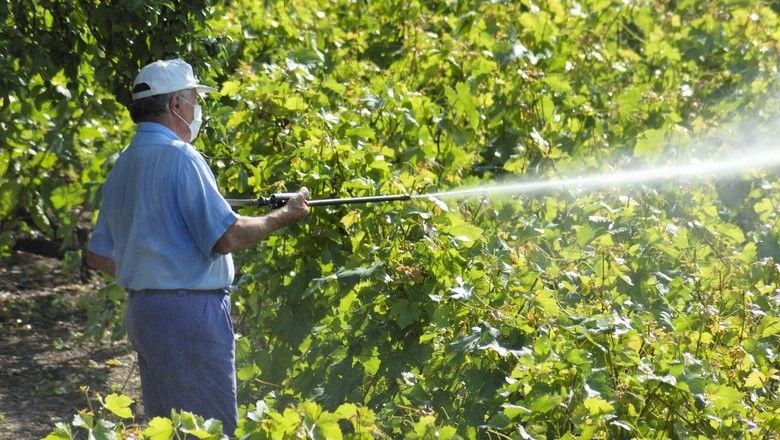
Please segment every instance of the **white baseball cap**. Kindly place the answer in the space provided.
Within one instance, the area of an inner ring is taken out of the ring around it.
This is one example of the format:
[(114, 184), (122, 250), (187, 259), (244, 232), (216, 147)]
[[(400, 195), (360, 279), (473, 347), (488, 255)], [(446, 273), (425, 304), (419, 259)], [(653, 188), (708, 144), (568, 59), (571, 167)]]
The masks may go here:
[(187, 63), (180, 59), (175, 59), (171, 60), (162, 60), (154, 62), (143, 67), (137, 76), (133, 84), (132, 94), (133, 100), (137, 100), (151, 96), (170, 93), (187, 89), (195, 88), (199, 94), (209, 92), (218, 91), (214, 88), (200, 84), (194, 75), (192, 67)]

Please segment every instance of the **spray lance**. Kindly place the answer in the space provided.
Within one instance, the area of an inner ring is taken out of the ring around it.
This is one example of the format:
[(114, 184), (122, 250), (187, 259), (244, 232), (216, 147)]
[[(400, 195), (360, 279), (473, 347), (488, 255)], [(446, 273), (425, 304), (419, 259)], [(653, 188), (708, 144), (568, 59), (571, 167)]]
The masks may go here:
[[(378, 202), (401, 201), (410, 200), (412, 197), (406, 193), (401, 195), (387, 195), (347, 198), (343, 198), (311, 200), (307, 200), (308, 206), (342, 205), (349, 204)], [(241, 207), (250, 206), (261, 207), (265, 206), (269, 209), (277, 209), (283, 207), (290, 199), (298, 193), (277, 193), (270, 196), (251, 199), (226, 199), (230, 206), (235, 207)]]
[[(609, 174), (584, 176), (557, 180), (542, 180), (491, 185), (483, 187), (459, 189), (428, 194), (376, 196), (336, 199), (308, 200), (308, 206), (335, 205), (358, 203), (380, 202), (426, 198), (433, 200), (458, 197), (505, 195), (535, 194), (566, 189), (592, 189), (639, 183), (645, 183), (678, 178), (713, 175), (722, 176), (736, 174), (743, 171), (758, 168), (780, 167), (780, 149), (776, 148), (771, 150), (761, 149), (747, 153), (741, 153), (715, 162), (698, 162), (676, 166), (623, 171)], [(295, 193), (280, 193), (254, 199), (226, 199), (232, 207), (252, 206), (266, 206), (273, 210), (284, 206)]]

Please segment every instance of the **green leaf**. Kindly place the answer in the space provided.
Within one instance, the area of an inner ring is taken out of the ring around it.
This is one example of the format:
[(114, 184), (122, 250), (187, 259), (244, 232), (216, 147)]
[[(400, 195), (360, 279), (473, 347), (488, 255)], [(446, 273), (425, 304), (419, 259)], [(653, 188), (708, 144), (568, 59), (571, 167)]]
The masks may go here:
[(221, 85), (221, 89), (219, 93), (225, 96), (232, 96), (237, 94), (241, 91), (242, 87), (241, 86), (241, 82), (237, 80), (233, 80), (231, 81), (224, 81)]
[(0, 218), (4, 217), (12, 212), (15, 207), (18, 200), (19, 193), (22, 187), (17, 182), (7, 181), (0, 184)]
[(56, 187), (52, 194), (51, 199), (52, 205), (57, 209), (72, 207), (77, 205), (82, 202), (85, 191), (84, 187), (80, 185), (70, 185), (66, 186)]
[(533, 413), (546, 413), (558, 407), (563, 400), (562, 396), (550, 394), (544, 394), (536, 399), (533, 403), (530, 408)]
[(181, 431), (189, 435), (200, 439), (213, 440), (217, 440), (221, 439), (223, 426), (221, 421), (213, 419), (206, 420), (202, 417), (186, 411), (179, 412)]
[(33, 220), (36, 226), (45, 234), (49, 236), (53, 235), (54, 233), (51, 223), (45, 212), (42, 199), (38, 199), (32, 206), (31, 215), (33, 216)]
[(347, 89), (345, 85), (339, 82), (332, 76), (328, 76), (323, 82), (322, 86), (338, 94), (342, 94), (346, 92)]
[(565, 94), (567, 95), (573, 92), (572, 88), (569, 82), (567, 81), (565, 76), (558, 74), (552, 74), (544, 77), (543, 82), (549, 86), (555, 94)]
[[(55, 425), (55, 429), (50, 434), (46, 436), (43, 440), (72, 440), (74, 439), (73, 435), (71, 431), (70, 425), (58, 421)], [(0, 422), (2, 421), (0, 418)]]
[(416, 302), (411, 302), (408, 300), (403, 298), (393, 302), (390, 312), (395, 319), (397, 323), (401, 328), (405, 328), (418, 320), (421, 314), (421, 310)]
[(554, 318), (558, 316), (560, 312), (560, 308), (556, 299), (552, 297), (552, 293), (546, 290), (540, 290), (535, 293), (534, 302), (537, 307), (541, 308), (545, 315), (551, 318)]
[(461, 439), (461, 438), (458, 434), (458, 430), (452, 426), (444, 426), (438, 428), (436, 440), (440, 440)]
[(132, 418), (133, 416), (132, 410), (128, 407), (134, 402), (130, 397), (123, 395), (111, 394), (105, 397), (104, 406), (114, 414), (122, 418)]
[(478, 102), (476, 97), (471, 92), (469, 84), (464, 82), (460, 82), (456, 84), (454, 91), (451, 87), (446, 89), (446, 94), (455, 109), (464, 114), (471, 128), (475, 130), (478, 129), (480, 121), (480, 114), (478, 110)]
[(518, 405), (509, 404), (505, 404), (503, 407), (503, 412), (511, 421), (519, 417), (525, 417), (531, 415), (532, 411), (522, 406)]
[(768, 338), (780, 334), (780, 318), (771, 315), (767, 315), (762, 317), (756, 329), (756, 333), (758, 334), (760, 338)]
[(144, 431), (144, 435), (149, 437), (152, 440), (170, 440), (174, 438), (175, 432), (173, 422), (169, 419), (160, 417), (156, 417), (149, 421), (145, 430)]
[(119, 438), (117, 430), (113, 429), (117, 426), (112, 422), (105, 419), (99, 419), (95, 428), (91, 435), (95, 440), (116, 440)]
[(291, 95), (286, 97), (284, 103), (284, 108), (290, 111), (294, 112), (305, 111), (308, 105), (302, 97), (298, 95)]
[(775, 212), (775, 205), (773, 201), (769, 198), (765, 198), (755, 204), (754, 207), (755, 212), (759, 214), (761, 221), (767, 221), (771, 215)]
[(303, 423), (307, 430), (310, 438), (321, 440), (335, 439), (338, 440), (344, 438), (338, 423), (338, 417), (333, 414), (323, 410), (322, 407), (311, 401), (305, 401), (302, 405), (305, 417)]
[(738, 226), (720, 223), (715, 225), (715, 230), (724, 235), (730, 238), (739, 244), (743, 243), (745, 240), (745, 236), (742, 230)]
[(424, 439), (435, 438), (437, 430), (436, 427), (436, 421), (435, 417), (429, 415), (425, 415), (420, 417), (418, 421), (413, 426), (415, 436), (414, 438)]
[(751, 389), (762, 388), (767, 385), (767, 380), (766, 375), (759, 371), (752, 371), (748, 377), (745, 381), (744, 386)]
[(344, 403), (339, 406), (334, 413), (335, 416), (340, 419), (347, 420), (357, 415), (358, 413), (358, 408), (355, 404), (349, 403)]
[(477, 327), (474, 327), (471, 332), (465, 335), (462, 335), (457, 339), (449, 344), (450, 347), (454, 349), (455, 353), (462, 356), (473, 351), (478, 345), (479, 340), (481, 336), (481, 329)]
[(483, 229), (477, 226), (467, 223), (458, 216), (454, 215), (450, 215), (446, 217), (446, 223), (440, 227), (441, 232), (448, 234), (459, 241), (468, 244), (469, 246), (481, 238), (484, 231)]
[(606, 414), (614, 412), (615, 409), (614, 406), (602, 398), (600, 397), (593, 397), (587, 399), (583, 402), (584, 406), (588, 409), (590, 416), (597, 416)]
[(81, 410), (78, 414), (74, 415), (73, 422), (72, 421), (73, 426), (91, 430), (95, 427), (95, 420), (93, 416), (88, 414)]
[(761, 412), (756, 415), (757, 419), (761, 421), (762, 428), (764, 432), (776, 432), (780, 431), (780, 414), (776, 411), (771, 412)]
[(272, 418), (279, 423), (281, 428), (285, 431), (292, 432), (298, 427), (299, 427), (302, 421), (299, 413), (291, 408), (286, 408), (281, 415), (275, 412), (270, 413), (271, 418)]
[(301, 405), (304, 414), (307, 419), (315, 420), (316, 421), (324, 411), (320, 405), (315, 402), (310, 401), (306, 400)]
[(246, 381), (251, 379), (257, 376), (261, 373), (259, 368), (254, 364), (250, 365), (246, 365), (238, 369), (237, 374), (237, 378), (241, 381)]
[(587, 365), (591, 363), (590, 358), (590, 353), (586, 350), (577, 348), (569, 350), (565, 353), (565, 359), (575, 365)]
[(265, 416), (269, 412), (269, 408), (265, 401), (261, 400), (256, 402), (254, 410), (248, 411), (246, 417), (255, 422), (260, 422)]
[(662, 156), (666, 142), (667, 129), (664, 128), (660, 129), (652, 129), (645, 131), (637, 142), (634, 151), (634, 157), (647, 159), (651, 163), (656, 163)]
[(375, 139), (375, 134), (374, 130), (369, 127), (363, 126), (356, 126), (346, 130), (346, 135), (348, 136), (361, 137), (367, 139)]
[(711, 384), (706, 387), (707, 397), (713, 404), (715, 408), (719, 410), (728, 409), (737, 409), (741, 412), (744, 412), (745, 408), (742, 403), (743, 397), (742, 393), (738, 389), (723, 385)]

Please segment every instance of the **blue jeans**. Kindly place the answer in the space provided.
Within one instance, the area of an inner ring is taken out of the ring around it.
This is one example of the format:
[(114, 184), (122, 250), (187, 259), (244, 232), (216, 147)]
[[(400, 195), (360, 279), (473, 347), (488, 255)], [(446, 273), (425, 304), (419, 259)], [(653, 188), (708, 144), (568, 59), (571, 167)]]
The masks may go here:
[(230, 317), (230, 298), (227, 294), (201, 293), (183, 290), (172, 293), (148, 293), (153, 291), (131, 292), (125, 323), (129, 339), (137, 353), (146, 418), (161, 417), (170, 417), (172, 409), (191, 412), (206, 419), (213, 418), (223, 421), (223, 433), (232, 436), (237, 425), (238, 415), (236, 396), (235, 347), (233, 327)]

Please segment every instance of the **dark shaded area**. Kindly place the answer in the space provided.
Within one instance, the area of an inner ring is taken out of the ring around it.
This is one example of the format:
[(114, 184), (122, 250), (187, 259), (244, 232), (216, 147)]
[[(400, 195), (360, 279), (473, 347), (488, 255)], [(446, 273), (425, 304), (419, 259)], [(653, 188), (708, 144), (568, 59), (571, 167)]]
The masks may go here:
[(0, 263), (0, 438), (27, 439), (40, 439), (49, 434), (58, 422), (70, 423), (78, 410), (86, 408), (88, 404), (81, 387), (89, 387), (89, 397), (94, 400), (96, 392), (103, 396), (116, 392), (126, 394), (136, 400), (140, 395), (133, 355), (129, 354), (125, 343), (113, 344), (96, 344), (90, 341), (79, 345), (78, 336), (84, 327), (86, 313), (77, 305), (80, 297), (94, 293), (98, 288), (97, 282), (82, 282), (81, 274), (63, 275), (61, 260), (16, 251), (11, 259)]

